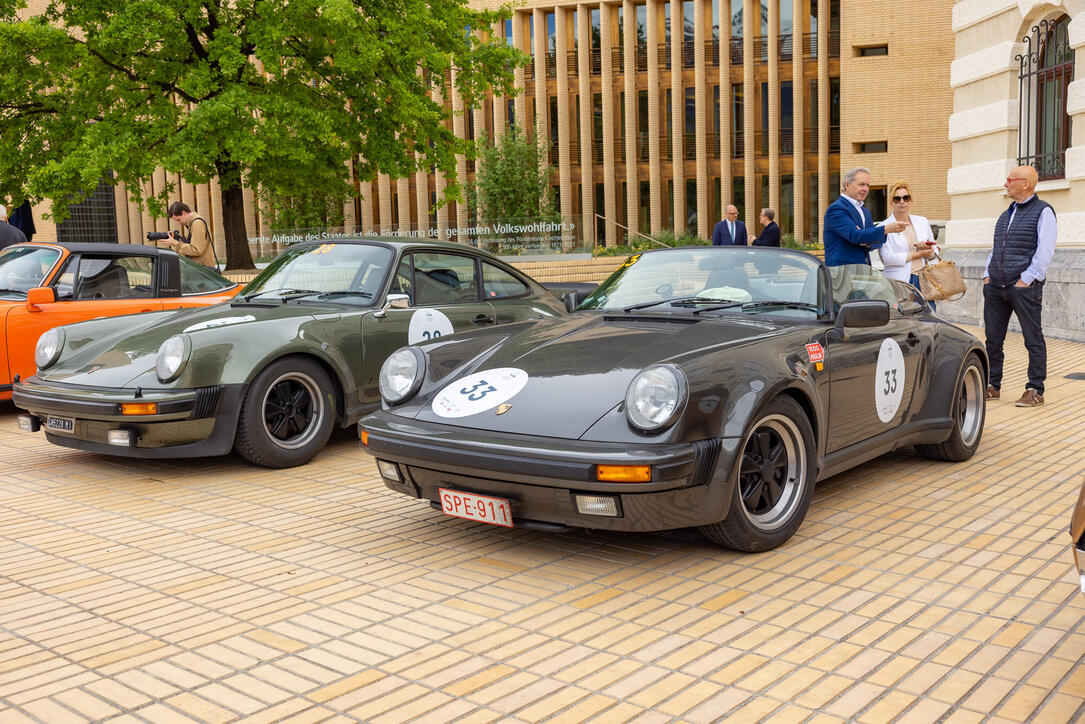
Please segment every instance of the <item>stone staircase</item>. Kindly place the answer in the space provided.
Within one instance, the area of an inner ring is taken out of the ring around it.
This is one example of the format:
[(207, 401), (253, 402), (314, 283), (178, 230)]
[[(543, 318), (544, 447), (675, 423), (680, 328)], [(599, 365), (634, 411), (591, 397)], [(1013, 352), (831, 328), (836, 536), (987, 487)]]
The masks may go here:
[(578, 282), (599, 283), (606, 279), (627, 257), (604, 257), (577, 259), (558, 256), (553, 259), (524, 261), (505, 259), (514, 266), (539, 282), (544, 284), (568, 282)]

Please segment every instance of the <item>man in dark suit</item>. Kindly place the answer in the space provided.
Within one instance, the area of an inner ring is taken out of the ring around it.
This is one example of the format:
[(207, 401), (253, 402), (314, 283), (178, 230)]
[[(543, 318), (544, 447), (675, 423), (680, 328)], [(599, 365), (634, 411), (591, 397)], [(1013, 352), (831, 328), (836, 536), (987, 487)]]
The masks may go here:
[(870, 187), (869, 169), (860, 167), (848, 171), (843, 178), (843, 193), (831, 203), (825, 213), (823, 234), (826, 266), (836, 266), (850, 264), (870, 264), (869, 251), (880, 247), (885, 241), (887, 233), (900, 233), (907, 227), (908, 223), (894, 220), (882, 226), (875, 226), (871, 213), (863, 204)]
[(5, 206), (0, 205), (0, 249), (16, 243), (26, 243), (26, 238), (22, 231), (8, 223), (8, 213)]
[(712, 245), (747, 245), (747, 231), (744, 222), (738, 220), (738, 208), (733, 205), (727, 205), (725, 212), (726, 218), (715, 225), (712, 237)]
[(753, 246), (763, 246), (780, 247), (781, 243), (781, 235), (779, 227), (774, 220), (775, 214), (774, 209), (769, 208), (765, 208), (761, 210), (759, 221), (763, 228), (761, 235), (757, 237), (750, 235), (749, 239)]

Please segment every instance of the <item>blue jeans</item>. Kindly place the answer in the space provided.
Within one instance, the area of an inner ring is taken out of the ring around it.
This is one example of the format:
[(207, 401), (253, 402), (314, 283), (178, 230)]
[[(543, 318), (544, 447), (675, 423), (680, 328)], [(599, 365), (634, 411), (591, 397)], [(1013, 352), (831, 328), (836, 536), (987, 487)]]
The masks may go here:
[[(916, 288), (920, 288), (919, 277), (915, 273), (910, 275), (909, 283)], [(932, 311), (936, 311), (936, 303), (933, 301), (927, 300), (927, 302), (930, 307)]]

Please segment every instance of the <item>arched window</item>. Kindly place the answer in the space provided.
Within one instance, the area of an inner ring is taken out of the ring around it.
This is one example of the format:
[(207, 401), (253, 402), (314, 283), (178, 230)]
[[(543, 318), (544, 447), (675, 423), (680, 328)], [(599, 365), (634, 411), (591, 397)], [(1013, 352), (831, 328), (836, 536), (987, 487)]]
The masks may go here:
[(1023, 40), (1026, 49), (1017, 58), (1020, 64), (1019, 149), (1018, 164), (1035, 166), (1041, 179), (1063, 178), (1065, 174), (1065, 151), (1070, 142), (1070, 118), (1066, 112), (1067, 87), (1073, 79), (1074, 52), (1069, 45), (1067, 28), (1070, 18), (1065, 15), (1058, 18), (1040, 21)]

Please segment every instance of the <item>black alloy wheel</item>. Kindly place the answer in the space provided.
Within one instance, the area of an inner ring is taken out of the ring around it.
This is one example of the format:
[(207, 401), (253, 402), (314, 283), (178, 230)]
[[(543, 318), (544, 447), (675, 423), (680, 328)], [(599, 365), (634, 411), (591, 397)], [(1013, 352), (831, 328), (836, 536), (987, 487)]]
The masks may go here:
[(748, 434), (741, 453), (729, 507), (723, 520), (717, 523), (700, 527), (700, 532), (713, 542), (741, 551), (756, 552), (777, 547), (789, 539), (800, 526), (809, 506), (814, 483), (814, 438), (811, 425), (802, 408), (790, 397), (783, 396), (771, 401), (758, 415)]
[(336, 398), (332, 382), (324, 368), (312, 358), (293, 356), (275, 361), (258, 374), (247, 391), (238, 421), (234, 449), (251, 463), (265, 467), (282, 468), (304, 464), (313, 458), (328, 442), (336, 417)]

